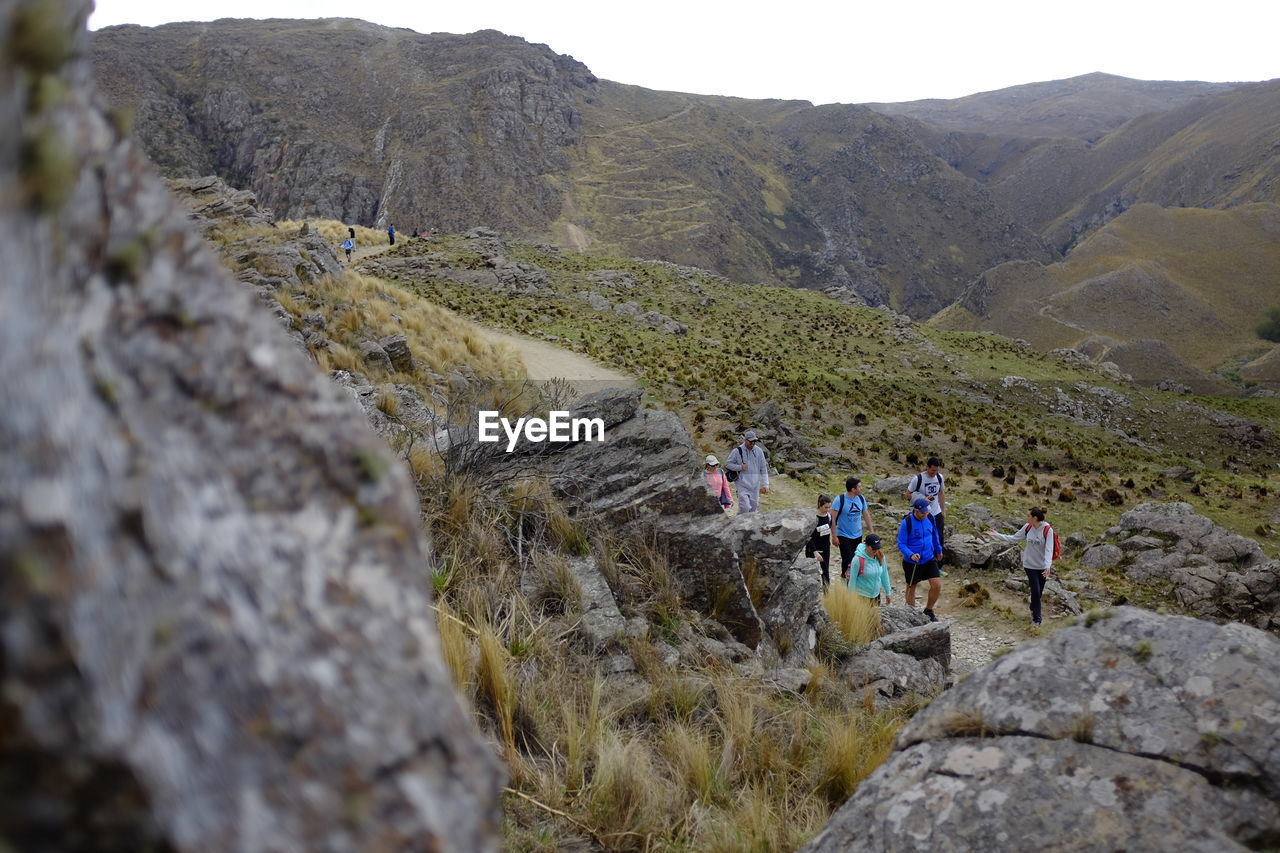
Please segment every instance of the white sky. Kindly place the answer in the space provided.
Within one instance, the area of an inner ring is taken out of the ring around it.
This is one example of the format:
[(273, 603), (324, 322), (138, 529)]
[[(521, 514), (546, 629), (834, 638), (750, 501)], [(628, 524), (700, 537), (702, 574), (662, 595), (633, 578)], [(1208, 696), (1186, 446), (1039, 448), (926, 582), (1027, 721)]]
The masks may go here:
[(1099, 71), (1146, 80), (1254, 81), (1280, 77), (1280, 3), (1275, 0), (1154, 0), (1080, 0), (1053, 4), (1029, 0), (881, 0), (877, 3), (743, 0), (733, 3), (705, 0), (649, 0), (620, 4), (605, 0), (448, 0), (444, 3), (380, 0), (363, 4), (333, 0), (165, 0), (99, 0), (90, 28), (126, 23), (152, 26), (179, 19), (353, 17), (421, 32), (465, 33), (492, 28), (573, 56), (601, 78), (655, 89), (756, 98), (806, 99), (818, 104), (949, 98), (1025, 83), (1058, 79)]

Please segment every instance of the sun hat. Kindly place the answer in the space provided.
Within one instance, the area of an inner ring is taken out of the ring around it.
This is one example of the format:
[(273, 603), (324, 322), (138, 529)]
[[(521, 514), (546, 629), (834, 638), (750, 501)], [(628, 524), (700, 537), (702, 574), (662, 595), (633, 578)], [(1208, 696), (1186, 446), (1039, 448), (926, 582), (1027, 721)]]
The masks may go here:
[(753, 429), (747, 429), (743, 435), (744, 440), (749, 441), (757, 441), (758, 439), (757, 432)]
[(715, 466), (719, 464), (717, 457), (713, 454), (710, 454), (705, 457), (705, 464), (708, 465)]
[(930, 506), (930, 502), (923, 498), (917, 498), (912, 504), (913, 509), (918, 510), (927, 510)]

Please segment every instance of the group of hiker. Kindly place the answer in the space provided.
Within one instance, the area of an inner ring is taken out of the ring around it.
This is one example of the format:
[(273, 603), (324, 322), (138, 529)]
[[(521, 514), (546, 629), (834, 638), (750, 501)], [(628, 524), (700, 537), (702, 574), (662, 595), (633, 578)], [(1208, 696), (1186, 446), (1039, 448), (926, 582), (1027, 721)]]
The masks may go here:
[[(357, 241), (355, 227), (348, 227), (349, 234), (348, 238), (344, 240), (340, 247), (344, 250), (347, 262), (351, 262), (352, 252), (356, 249)], [(394, 246), (396, 238), (396, 229), (394, 224), (389, 224), (386, 230), (388, 238), (388, 245)], [(412, 238), (426, 238), (429, 232), (425, 229), (415, 228), (412, 233)]]
[[(812, 531), (805, 547), (805, 556), (818, 562), (824, 591), (831, 582), (832, 548), (837, 548), (840, 562), (839, 579), (860, 596), (887, 605), (892, 604), (892, 589), (882, 540), (875, 531), (874, 522), (858, 476), (845, 479), (845, 492), (835, 497), (819, 494)], [(899, 521), (895, 543), (902, 562), (907, 607), (916, 608), (917, 585), (926, 583), (924, 614), (932, 621), (939, 621), (934, 609), (941, 594), (942, 563), (946, 508), (946, 487), (940, 458), (929, 457), (923, 470), (910, 477), (904, 492), (911, 510)], [(738, 514), (757, 512), (760, 495), (769, 493), (768, 460), (755, 429), (747, 429), (721, 468), (717, 457), (708, 454), (703, 463), (706, 482), (727, 513), (734, 504), (731, 482), (737, 486)], [(1022, 526), (1015, 534), (1002, 534), (990, 528), (986, 534), (1010, 543), (1023, 542), (1022, 563), (1029, 582), (1032, 626), (1042, 625), (1042, 593), (1060, 547), (1041, 507), (1031, 507)]]

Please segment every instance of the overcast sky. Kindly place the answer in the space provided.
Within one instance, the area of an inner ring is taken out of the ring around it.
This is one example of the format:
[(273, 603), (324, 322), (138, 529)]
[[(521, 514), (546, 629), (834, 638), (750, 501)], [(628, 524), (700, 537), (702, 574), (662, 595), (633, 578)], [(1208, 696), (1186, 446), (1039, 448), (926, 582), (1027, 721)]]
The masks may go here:
[(444, 3), (398, 0), (356, 3), (333, 0), (99, 0), (90, 28), (126, 23), (152, 26), (171, 21), (274, 17), (283, 18), (353, 17), (427, 33), (495, 29), (573, 56), (602, 78), (654, 89), (755, 98), (805, 99), (817, 103), (856, 103), (954, 97), (1025, 83), (1052, 80), (1098, 71), (1147, 80), (1255, 81), (1280, 77), (1280, 3), (1275, 0), (1218, 0), (1192, 3), (1185, 0), (1077, 0), (1065, 3), (992, 0), (891, 2), (721, 2), (654, 0), (630, 3), (517, 0), (450, 0)]

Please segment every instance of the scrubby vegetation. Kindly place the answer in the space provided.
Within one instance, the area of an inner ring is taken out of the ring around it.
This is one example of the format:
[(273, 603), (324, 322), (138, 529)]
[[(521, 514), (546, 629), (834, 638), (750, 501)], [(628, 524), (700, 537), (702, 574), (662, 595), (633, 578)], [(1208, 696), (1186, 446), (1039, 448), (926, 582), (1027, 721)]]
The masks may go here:
[(1256, 330), (1257, 336), (1267, 341), (1280, 342), (1280, 306), (1275, 306), (1268, 309), (1265, 320), (1257, 326)]

